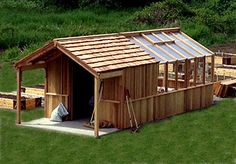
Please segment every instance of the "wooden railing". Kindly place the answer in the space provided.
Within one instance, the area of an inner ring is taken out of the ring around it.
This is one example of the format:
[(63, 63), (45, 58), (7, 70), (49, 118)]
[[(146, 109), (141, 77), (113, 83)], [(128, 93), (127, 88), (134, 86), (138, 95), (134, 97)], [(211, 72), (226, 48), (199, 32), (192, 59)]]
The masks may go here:
[[(172, 91), (146, 97), (136, 99), (132, 100), (137, 120), (139, 123), (143, 123), (166, 118), (175, 115), (191, 111), (208, 107), (212, 105), (213, 99), (213, 82), (208, 84), (195, 86), (194, 87), (184, 88), (177, 90)], [(118, 121), (120, 117), (123, 118), (123, 122), (119, 122), (118, 125), (121, 128), (125, 128), (129, 127), (129, 120), (127, 110), (124, 104), (124, 109), (120, 116), (118, 114)]]

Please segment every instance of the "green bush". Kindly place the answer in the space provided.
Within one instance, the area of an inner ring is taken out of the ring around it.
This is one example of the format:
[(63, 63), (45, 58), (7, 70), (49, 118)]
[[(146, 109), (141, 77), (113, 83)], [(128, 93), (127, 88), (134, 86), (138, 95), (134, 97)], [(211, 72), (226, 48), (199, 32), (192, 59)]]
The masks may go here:
[(157, 1), (155, 0), (135, 0), (137, 1), (129, 0), (42, 0), (43, 7), (52, 6), (56, 6), (60, 8), (68, 8), (72, 9), (80, 7), (80, 8), (84, 8), (90, 6), (102, 6), (108, 8), (115, 8), (132, 7), (143, 6), (149, 4), (154, 1)]
[(195, 14), (186, 4), (181, 1), (171, 0), (166, 0), (166, 1), (154, 3), (148, 7), (144, 8), (143, 10), (136, 13), (135, 14), (133, 18), (134, 21), (139, 23), (156, 24), (162, 26), (173, 24), (176, 24), (178, 20), (183, 18), (184, 17), (191, 17), (195, 15)]
[(180, 26), (195, 39), (206, 45), (210, 45), (216, 43), (222, 43), (228, 40), (235, 38), (236, 30), (236, 2), (233, 0), (208, 0), (210, 1), (202, 0), (199, 1), (195, 0), (188, 1), (186, 0), (181, 1), (181, 0), (176, 1), (172, 0), (164, 0), (164, 1), (151, 4), (150, 6), (146, 7), (142, 10), (135, 13), (131, 20), (136, 23), (142, 24), (155, 25), (158, 27), (163, 26)]
[(41, 7), (41, 5), (40, 0), (1, 0), (0, 3), (0, 8), (10, 8), (25, 9), (36, 9)]
[(19, 54), (22, 52), (18, 49), (20, 48), (13, 47), (15, 48), (7, 49), (6, 52), (5, 50), (3, 54), (1, 54), (1, 60), (6, 62), (19, 59), (20, 58)]

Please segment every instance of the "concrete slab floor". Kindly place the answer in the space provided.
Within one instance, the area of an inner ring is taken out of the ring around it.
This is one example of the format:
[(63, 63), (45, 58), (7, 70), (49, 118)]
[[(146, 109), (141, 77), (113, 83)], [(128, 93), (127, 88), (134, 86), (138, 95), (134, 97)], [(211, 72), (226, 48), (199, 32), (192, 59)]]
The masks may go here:
[[(84, 127), (83, 124), (89, 122), (89, 121), (85, 119), (81, 120), (68, 121), (60, 122), (54, 122), (49, 120), (51, 119), (47, 118), (41, 118), (39, 119), (34, 120), (27, 122), (23, 122), (19, 125), (26, 127), (38, 128), (48, 130), (56, 131), (61, 132), (74, 134), (79, 135), (94, 136), (94, 130), (91, 128)], [(99, 134), (100, 136), (119, 131), (119, 129), (115, 128), (100, 128), (99, 130)]]

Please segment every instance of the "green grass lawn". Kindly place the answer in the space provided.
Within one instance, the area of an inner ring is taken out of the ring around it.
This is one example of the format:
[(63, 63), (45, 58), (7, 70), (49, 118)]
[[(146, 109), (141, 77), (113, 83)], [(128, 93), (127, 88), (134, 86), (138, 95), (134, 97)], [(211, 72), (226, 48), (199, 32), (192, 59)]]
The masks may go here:
[[(10, 112), (6, 110), (0, 110), (1, 149), (1, 163), (82, 163), (236, 163), (236, 106), (235, 99), (226, 99), (218, 104), (205, 110), (185, 114), (173, 117), (169, 119), (154, 123), (147, 124), (136, 134), (132, 134), (128, 131), (120, 132), (105, 136), (100, 139), (96, 139), (88, 137), (74, 135), (21, 127), (15, 126), (15, 112)], [(43, 111), (39, 109), (33, 111), (23, 112), (23, 120), (30, 120), (34, 118), (42, 117)]]

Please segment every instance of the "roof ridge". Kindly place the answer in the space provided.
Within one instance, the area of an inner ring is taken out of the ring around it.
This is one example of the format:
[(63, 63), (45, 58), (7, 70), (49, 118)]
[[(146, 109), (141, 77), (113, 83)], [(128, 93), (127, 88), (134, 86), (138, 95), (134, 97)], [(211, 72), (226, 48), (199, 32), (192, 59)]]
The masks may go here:
[(112, 33), (100, 34), (92, 35), (88, 35), (78, 36), (70, 37), (56, 38), (52, 40), (55, 41), (63, 41), (77, 39), (86, 39), (96, 37), (102, 37), (106, 36), (104, 37), (115, 36), (122, 36), (122, 35), (126, 36), (135, 35), (139, 35), (140, 33), (144, 33), (144, 34), (146, 33), (162, 31), (162, 32), (167, 31), (171, 32), (176, 31), (180, 31), (180, 27), (174, 27), (170, 28), (162, 28), (146, 30), (136, 31), (124, 32)]

